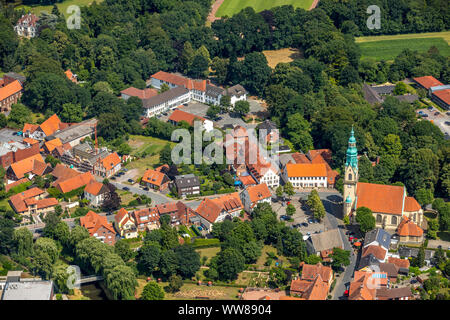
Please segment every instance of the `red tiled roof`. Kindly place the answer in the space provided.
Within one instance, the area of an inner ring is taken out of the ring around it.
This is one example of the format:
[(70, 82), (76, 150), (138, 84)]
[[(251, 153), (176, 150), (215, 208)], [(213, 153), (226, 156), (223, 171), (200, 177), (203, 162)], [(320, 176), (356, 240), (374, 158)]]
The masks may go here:
[(149, 209), (151, 208), (143, 208), (145, 209), (135, 210), (133, 214), (136, 220), (136, 224), (138, 225), (143, 224), (147, 224), (150, 222), (155, 222), (159, 221), (160, 216), (156, 209), (155, 208)]
[(39, 126), (34, 124), (25, 123), (23, 129), (24, 134), (26, 132), (33, 133), (35, 131), (39, 128)]
[(92, 211), (89, 211), (85, 216), (81, 217), (80, 218), (80, 225), (86, 228), (89, 232), (92, 237), (95, 234), (99, 228), (103, 227), (105, 228), (112, 233), (115, 234), (115, 231), (111, 224), (107, 222), (107, 218), (105, 216), (101, 216)]
[(18, 179), (22, 179), (26, 173), (32, 173), (38, 175), (42, 175), (45, 170), (49, 165), (45, 163), (41, 155), (36, 153), (35, 155), (17, 162), (13, 163), (10, 167), (13, 172)]
[(357, 184), (357, 208), (364, 207), (371, 209), (373, 213), (383, 213), (401, 215), (402, 211), (404, 191), (404, 187), (400, 186), (396, 186), (376, 184), (359, 182)]
[(132, 87), (130, 87), (126, 89), (121, 91), (121, 93), (130, 96), (137, 97), (142, 100), (151, 98), (157, 95), (158, 95), (158, 91), (155, 89), (151, 88), (147, 88), (143, 90)]
[(432, 76), (424, 76), (422, 77), (413, 78), (413, 80), (425, 88), (428, 89), (435, 86), (441, 86), (444, 84)]
[(176, 109), (170, 116), (168, 120), (173, 121), (177, 123), (182, 121), (186, 121), (189, 125), (193, 126), (194, 125), (194, 121), (197, 120), (203, 121), (205, 120), (203, 117), (197, 116), (193, 114), (180, 110)]
[(232, 212), (243, 209), (242, 203), (237, 192), (225, 195), (214, 199), (204, 199), (200, 204), (196, 211), (198, 214), (211, 223), (215, 222), (222, 211)]
[(371, 245), (364, 248), (363, 249), (362, 253), (362, 257), (364, 257), (367, 255), (371, 254), (377, 258), (378, 260), (382, 261), (385, 259), (387, 252), (387, 250), (380, 246), (375, 245)]
[(305, 154), (296, 152), (298, 153), (294, 153), (291, 155), (295, 162), (296, 163), (311, 163), (309, 159), (307, 158)]
[(388, 257), (388, 263), (391, 263), (395, 265), (400, 268), (408, 268), (410, 267), (410, 263), (408, 259), (403, 259), (391, 257)]
[(142, 181), (145, 182), (161, 187), (161, 186), (164, 182), (169, 181), (169, 178), (163, 173), (162, 172), (150, 169), (145, 172), (143, 178), (142, 176)]
[(27, 210), (27, 205), (25, 201), (25, 200), (29, 199), (33, 199), (38, 196), (43, 195), (44, 191), (36, 187), (35, 187), (25, 191), (12, 196), (9, 199), (12, 205), (16, 212), (20, 213), (23, 212)]
[(96, 181), (95, 180), (91, 180), (86, 186), (84, 190), (84, 192), (86, 192), (95, 196), (99, 195), (103, 187), (103, 192), (105, 193), (108, 191), (106, 187), (104, 187), (104, 184)]
[(264, 183), (253, 186), (251, 186), (246, 189), (249, 195), (252, 205), (256, 205), (257, 202), (261, 200), (266, 199), (271, 197), (271, 193), (267, 185), (267, 184)]
[(39, 126), (46, 136), (49, 136), (53, 134), (57, 131), (61, 129), (62, 129), (61, 126), (62, 123), (58, 116), (55, 114), (54, 113), (51, 117), (46, 120)]
[(255, 185), (257, 184), (253, 177), (250, 175), (246, 176), (240, 176), (239, 179), (242, 183), (244, 186), (248, 186)]
[(445, 90), (441, 90), (433, 92), (433, 95), (440, 99), (441, 100), (448, 105), (450, 105), (450, 89), (443, 89)]
[(44, 198), (46, 199), (41, 199), (37, 200), (37, 209), (42, 209), (58, 205), (58, 200), (55, 198)]
[(59, 138), (55, 138), (55, 139), (45, 142), (45, 146), (48, 151), (48, 152), (52, 152), (56, 147), (62, 146), (62, 143), (60, 139)]
[(31, 138), (26, 137), (26, 138), (23, 139), (23, 142), (27, 143), (31, 145), (38, 143), (39, 143), (39, 141)]
[(55, 186), (60, 192), (65, 193), (69, 192), (87, 185), (89, 182), (95, 180), (95, 179), (91, 173), (92, 172), (86, 172), (78, 175), (68, 179), (58, 182)]
[(316, 278), (317, 275), (320, 275), (323, 280), (323, 281), (327, 282), (331, 280), (333, 273), (332, 269), (328, 266), (324, 266), (320, 263), (319, 263), (315, 265), (305, 264), (303, 265), (302, 270), (301, 279), (303, 280), (307, 280), (311, 281)]
[(325, 164), (322, 163), (318, 164), (310, 164), (300, 163), (294, 164), (288, 163), (286, 166), (287, 173), (288, 177), (325, 177), (327, 176), (327, 172)]
[(116, 214), (114, 217), (115, 221), (116, 221), (117, 225), (119, 225), (121, 221), (122, 221), (124, 217), (128, 216), (128, 214), (129, 214), (127, 210), (123, 208), (121, 208)]
[(400, 236), (410, 236), (419, 237), (423, 235), (423, 230), (418, 226), (413, 221), (406, 217), (403, 217), (403, 219), (400, 223), (397, 229), (397, 234)]
[(183, 86), (188, 87), (188, 79), (184, 78), (184, 77), (169, 73), (163, 71), (159, 71), (151, 76), (153, 78), (160, 80), (177, 85), (178, 86)]
[(27, 177), (23, 178), (12, 183), (8, 184), (5, 185), (5, 191), (7, 192), (12, 188), (19, 185), (30, 181)]
[(22, 90), (22, 86), (20, 82), (17, 80), (14, 81), (3, 87), (0, 87), (0, 101), (1, 101), (21, 91)]
[(101, 160), (102, 165), (107, 171), (112, 169), (114, 167), (121, 163), (120, 157), (118, 156), (117, 152), (115, 152), (110, 154)]
[(418, 203), (414, 197), (406, 197), (405, 200), (405, 204), (404, 211), (407, 212), (415, 212), (420, 210), (421, 208), (420, 204)]

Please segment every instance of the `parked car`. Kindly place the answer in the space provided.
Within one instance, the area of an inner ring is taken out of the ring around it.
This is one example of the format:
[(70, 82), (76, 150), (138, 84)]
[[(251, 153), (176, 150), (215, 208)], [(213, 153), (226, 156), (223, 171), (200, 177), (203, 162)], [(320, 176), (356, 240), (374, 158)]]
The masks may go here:
[(300, 224), (304, 227), (308, 227), (309, 226), (308, 223), (302, 223)]
[(310, 218), (309, 220), (308, 218), (308, 223), (310, 224), (314, 223), (314, 220)]
[(446, 121), (445, 124), (448, 126), (450, 126), (450, 121)]
[(283, 216), (280, 216), (280, 220), (289, 220), (289, 217), (285, 215), (281, 215)]
[(149, 191), (149, 188), (148, 187), (144, 187), (145, 192), (146, 191)]
[(422, 111), (418, 111), (419, 112), (417, 113), (421, 115), (425, 113)]
[(129, 191), (131, 189), (127, 187), (123, 187), (122, 190), (127, 191)]
[(433, 110), (433, 108), (434, 107), (430, 106), (426, 109), (431, 110)]
[(113, 176), (109, 179), (116, 180), (116, 176)]
[(436, 116), (440, 115), (440, 112), (435, 112), (434, 115)]
[(422, 114), (422, 117), (428, 117), (428, 114)]
[(134, 183), (133, 179), (128, 179), (127, 181), (131, 183)]

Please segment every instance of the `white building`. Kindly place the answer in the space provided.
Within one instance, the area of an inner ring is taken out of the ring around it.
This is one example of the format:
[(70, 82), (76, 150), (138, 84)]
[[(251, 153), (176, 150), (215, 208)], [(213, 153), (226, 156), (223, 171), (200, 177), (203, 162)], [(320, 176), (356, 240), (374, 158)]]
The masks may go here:
[(327, 170), (326, 165), (322, 163), (318, 164), (302, 163), (293, 164), (291, 163), (287, 163), (282, 173), (284, 181), (292, 184), (294, 188), (327, 188)]
[(28, 38), (32, 38), (36, 36), (38, 32), (37, 22), (39, 18), (33, 14), (30, 13), (26, 15), (22, 15), (22, 16), (14, 27), (15, 32), (20, 36), (26, 37)]
[(109, 189), (102, 183), (93, 180), (88, 184), (87, 184), (84, 190), (84, 195), (85, 199), (89, 200), (91, 205), (97, 207), (102, 205), (105, 198), (109, 192)]

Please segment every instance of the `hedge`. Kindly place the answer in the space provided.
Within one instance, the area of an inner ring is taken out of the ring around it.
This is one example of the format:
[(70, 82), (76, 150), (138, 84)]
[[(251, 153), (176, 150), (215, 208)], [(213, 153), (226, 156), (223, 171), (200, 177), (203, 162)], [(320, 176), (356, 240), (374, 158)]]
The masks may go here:
[(205, 239), (199, 238), (201, 239), (195, 239), (195, 240), (192, 244), (193, 247), (197, 248), (201, 247), (205, 248), (206, 247), (216, 247), (220, 246), (220, 240), (216, 238), (210, 239)]

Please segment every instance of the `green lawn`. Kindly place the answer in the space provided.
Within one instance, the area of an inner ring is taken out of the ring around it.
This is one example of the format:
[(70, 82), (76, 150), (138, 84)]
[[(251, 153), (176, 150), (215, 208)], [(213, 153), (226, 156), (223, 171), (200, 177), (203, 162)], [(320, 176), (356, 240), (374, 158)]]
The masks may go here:
[(309, 9), (314, 0), (224, 0), (223, 4), (220, 7), (216, 13), (216, 17), (231, 16), (239, 12), (243, 9), (247, 7), (253, 7), (256, 12), (260, 12), (264, 10), (270, 9), (277, 6), (288, 5), (305, 9)]
[[(70, 15), (70, 14), (66, 12), (67, 8), (72, 5), (77, 5), (81, 7), (84, 6), (90, 5), (94, 0), (66, 0), (64, 1), (56, 4), (60, 12), (66, 16), (66, 17)], [(29, 9), (33, 13), (39, 15), (41, 11), (46, 11), (50, 13), (51, 13), (53, 6), (54, 5), (34, 6), (27, 6), (23, 5), (17, 7), (18, 9), (23, 8), (28, 11)], [(95, 0), (97, 3), (100, 3), (104, 0)]]
[(196, 249), (195, 251), (199, 253), (200, 255), (200, 257), (206, 256), (208, 258), (206, 264), (211, 260), (211, 258), (215, 256), (220, 251), (220, 247), (214, 247), (210, 248)]
[(421, 34), (416, 34), (393, 36), (365, 37), (357, 38), (356, 41), (361, 49), (362, 58), (370, 57), (379, 60), (392, 60), (405, 49), (415, 50), (423, 53), (433, 46), (437, 47), (441, 54), (445, 56), (450, 56), (450, 48), (448, 44), (448, 34), (446, 33), (439, 33), (431, 34), (427, 37)]

